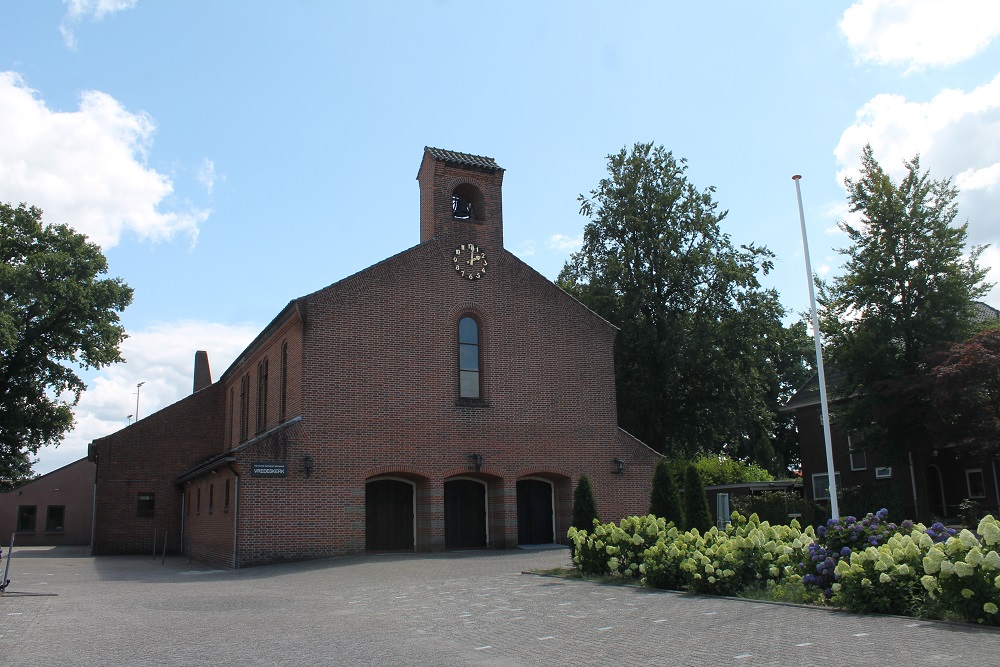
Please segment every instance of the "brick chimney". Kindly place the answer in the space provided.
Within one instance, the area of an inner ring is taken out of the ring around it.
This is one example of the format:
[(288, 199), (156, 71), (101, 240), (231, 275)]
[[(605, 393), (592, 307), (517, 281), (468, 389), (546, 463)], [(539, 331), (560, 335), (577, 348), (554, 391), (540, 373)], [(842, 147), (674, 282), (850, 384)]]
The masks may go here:
[(193, 393), (196, 393), (212, 384), (211, 374), (207, 351), (197, 351), (195, 355), (193, 387)]
[(420, 241), (424, 242), (437, 237), (452, 237), (480, 245), (487, 249), (503, 247), (502, 196), (503, 169), (492, 158), (426, 147), (417, 177), (420, 189)]

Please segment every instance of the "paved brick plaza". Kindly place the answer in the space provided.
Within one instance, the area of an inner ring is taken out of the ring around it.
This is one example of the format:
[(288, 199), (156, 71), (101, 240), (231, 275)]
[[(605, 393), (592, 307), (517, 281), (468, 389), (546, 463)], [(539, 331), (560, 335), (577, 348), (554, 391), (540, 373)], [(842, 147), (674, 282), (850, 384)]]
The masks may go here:
[(824, 610), (649, 591), (521, 574), (526, 570), (568, 564), (568, 551), (518, 551), (358, 557), (222, 572), (207, 570), (182, 558), (167, 558), (165, 565), (149, 557), (88, 557), (80, 549), (17, 549), (11, 565), (11, 591), (56, 594), (47, 596), (6, 596), (0, 599), (0, 661), (4, 665), (482, 665), (783, 665), (876, 664), (995, 666), (1000, 662), (1000, 631), (894, 617), (858, 616)]

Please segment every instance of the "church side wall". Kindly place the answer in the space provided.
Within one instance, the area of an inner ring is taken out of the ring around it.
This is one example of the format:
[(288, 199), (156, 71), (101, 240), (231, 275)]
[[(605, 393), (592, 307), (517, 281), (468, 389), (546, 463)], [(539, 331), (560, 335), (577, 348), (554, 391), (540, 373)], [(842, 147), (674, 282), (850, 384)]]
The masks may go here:
[[(92, 442), (90, 459), (97, 461), (96, 529), (93, 554), (132, 553), (152, 553), (155, 538), (158, 553), (166, 540), (168, 553), (179, 552), (181, 537), (181, 508), (182, 492), (176, 484), (176, 476), (216, 453), (222, 437), (222, 393), (218, 385), (213, 385), (151, 415), (112, 435)], [(152, 494), (152, 515), (147, 515), (148, 505), (140, 507), (140, 494)]]

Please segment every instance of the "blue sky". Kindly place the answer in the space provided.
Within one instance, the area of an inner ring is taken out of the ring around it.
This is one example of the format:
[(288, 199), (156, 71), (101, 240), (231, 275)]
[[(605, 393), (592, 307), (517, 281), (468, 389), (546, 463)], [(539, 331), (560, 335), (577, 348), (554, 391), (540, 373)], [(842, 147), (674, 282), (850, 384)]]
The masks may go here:
[[(77, 427), (59, 448), (42, 450), (35, 470), (44, 473), (85, 455), (87, 442), (121, 428), (135, 411), (136, 383), (143, 382), (138, 413), (145, 416), (190, 392), (194, 352), (207, 349), (215, 378), (289, 300), (324, 286), (419, 242), (417, 168), (425, 145), (494, 157), (504, 169), (505, 245), (553, 280), (579, 243), (584, 223), (576, 197), (592, 189), (606, 171), (606, 156), (638, 141), (656, 141), (689, 161), (689, 179), (701, 188), (715, 185), (720, 206), (730, 212), (723, 226), (736, 242), (764, 244), (776, 253), (775, 271), (765, 278), (793, 314), (808, 307), (793, 176), (800, 172), (814, 270), (836, 275), (843, 238), (834, 227), (846, 211), (842, 178), (856, 168), (862, 145), (869, 141), (883, 165), (898, 173), (902, 160), (919, 153), (934, 177), (953, 176), (961, 189), (960, 212), (974, 243), (1000, 243), (1000, 6), (994, 0), (723, 3), (599, 2), (289, 2), (153, 0), (0, 0), (0, 202), (29, 202), (44, 209), (48, 222), (68, 223), (103, 245), (114, 274), (135, 288), (135, 302), (121, 317), (130, 335), (123, 348), (127, 363), (86, 375), (90, 386), (77, 409)], [(984, 257), (991, 266), (999, 255), (992, 247)]]

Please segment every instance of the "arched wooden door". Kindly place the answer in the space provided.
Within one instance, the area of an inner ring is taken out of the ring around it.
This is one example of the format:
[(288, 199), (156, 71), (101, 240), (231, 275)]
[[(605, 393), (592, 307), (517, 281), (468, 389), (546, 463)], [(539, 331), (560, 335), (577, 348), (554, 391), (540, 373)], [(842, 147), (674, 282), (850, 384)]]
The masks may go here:
[(482, 549), (487, 547), (487, 484), (471, 479), (457, 479), (444, 482), (445, 524), (445, 541), (447, 549)]
[(366, 551), (412, 551), (414, 547), (414, 484), (396, 479), (380, 479), (366, 483)]
[(517, 482), (518, 543), (522, 545), (529, 544), (549, 544), (554, 543), (553, 485), (549, 481), (538, 479), (524, 479)]

